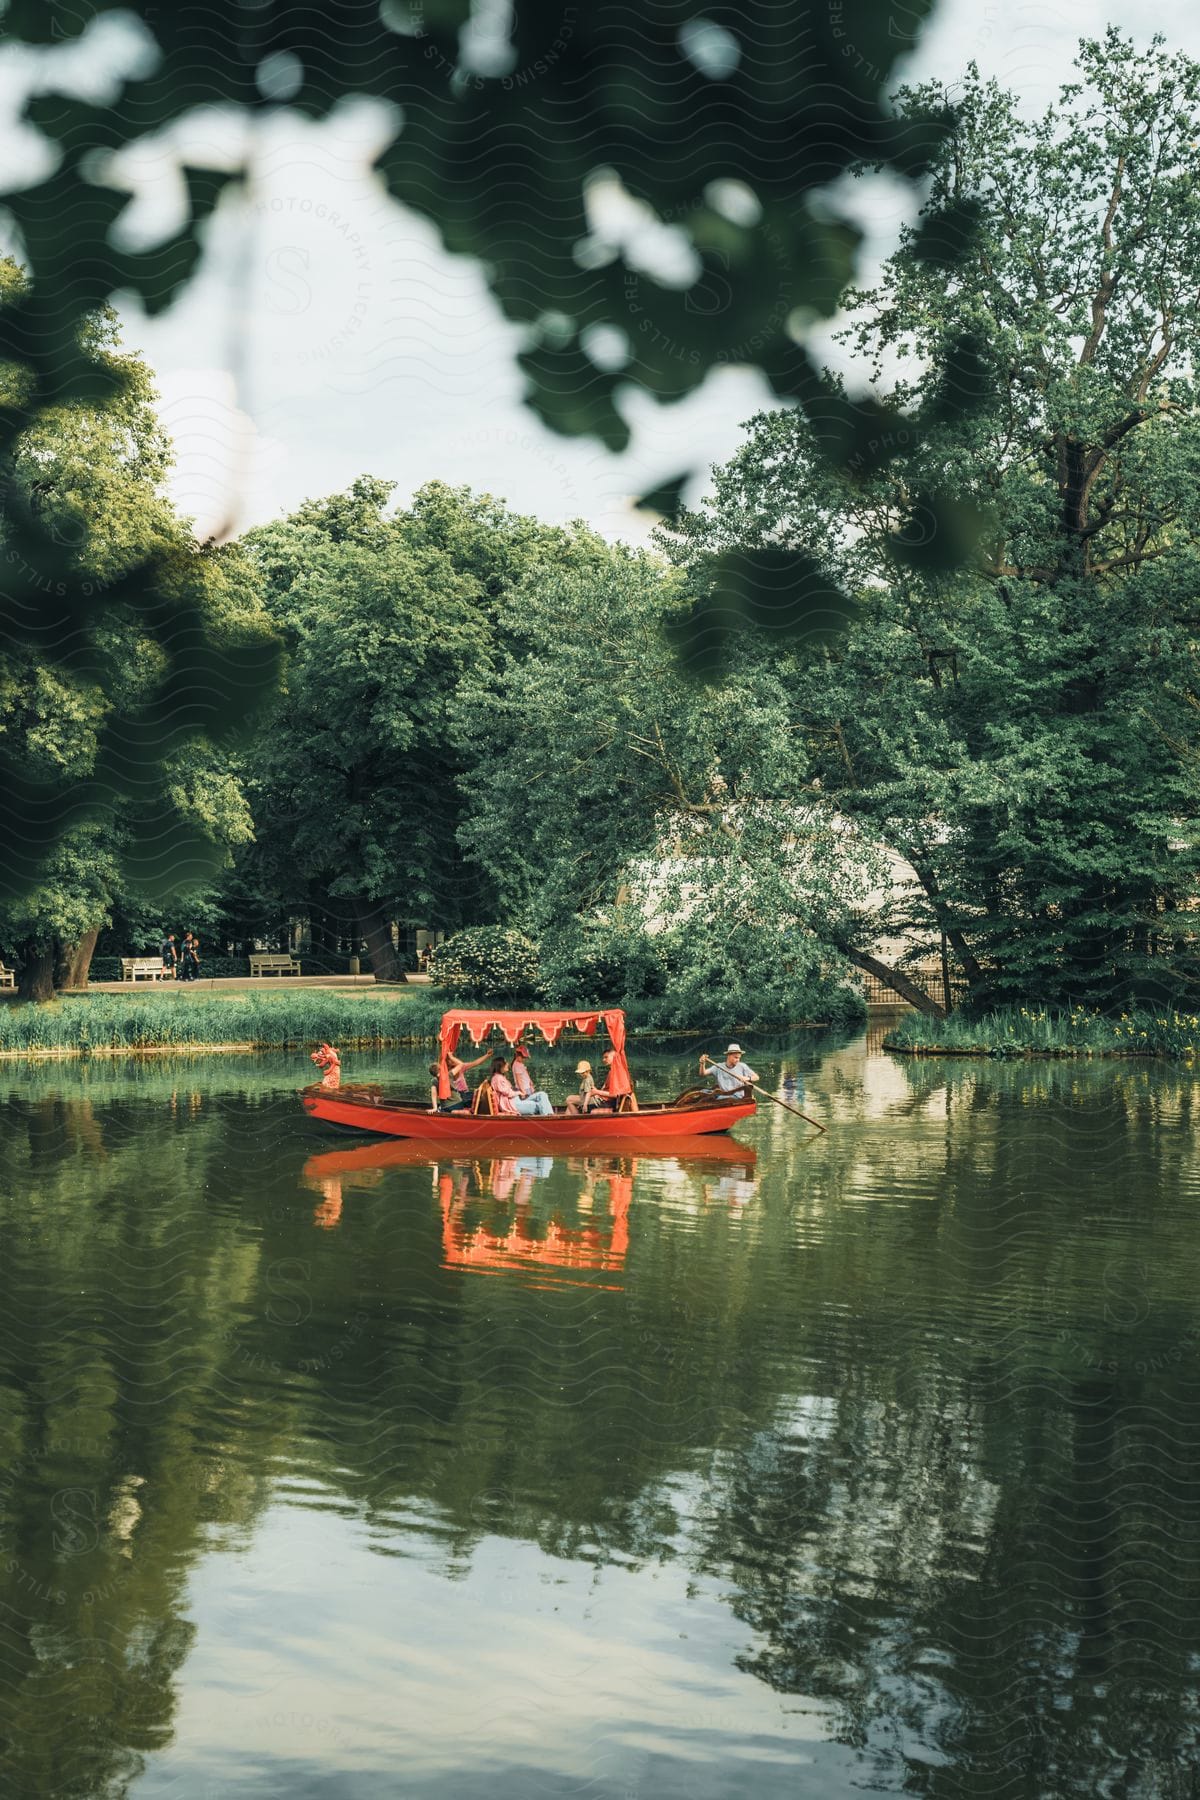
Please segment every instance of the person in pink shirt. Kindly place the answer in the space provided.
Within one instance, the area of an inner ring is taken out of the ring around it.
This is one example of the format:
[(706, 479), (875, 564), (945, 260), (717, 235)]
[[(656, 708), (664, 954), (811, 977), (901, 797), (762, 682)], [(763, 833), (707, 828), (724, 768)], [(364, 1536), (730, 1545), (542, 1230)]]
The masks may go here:
[(509, 1066), (504, 1057), (497, 1055), (493, 1059), (490, 1083), (498, 1115), (506, 1116), (528, 1116), (545, 1115), (553, 1110), (546, 1096), (533, 1095), (529, 1098), (522, 1098), (507, 1077)]
[(508, 1064), (502, 1055), (494, 1055), (489, 1080), (496, 1113), (505, 1116), (513, 1116), (517, 1115), (516, 1092), (508, 1078)]
[(536, 1116), (552, 1116), (554, 1109), (547, 1091), (536, 1088), (528, 1066), (529, 1050), (524, 1044), (517, 1044), (514, 1049), (512, 1065), (512, 1078), (519, 1101), (533, 1102), (530, 1113)]

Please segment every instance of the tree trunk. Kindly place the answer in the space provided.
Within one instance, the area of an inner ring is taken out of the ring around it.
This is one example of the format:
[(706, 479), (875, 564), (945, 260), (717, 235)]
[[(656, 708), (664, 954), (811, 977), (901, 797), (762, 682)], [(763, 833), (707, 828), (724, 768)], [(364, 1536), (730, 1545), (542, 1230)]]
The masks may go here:
[(369, 960), (376, 981), (399, 982), (407, 979), (392, 941), (391, 924), (380, 908), (368, 901), (362, 900), (357, 903), (356, 914), (360, 933), (367, 943)]
[(853, 966), (873, 976), (892, 989), (898, 996), (911, 1004), (919, 1011), (936, 1018), (945, 1017), (944, 1009), (931, 999), (920, 986), (901, 971), (894, 969), (867, 953), (855, 950), (848, 950), (844, 952)]
[(321, 894), (311, 894), (309, 901), (309, 926), (312, 957), (323, 972), (332, 970), (337, 952), (336, 936), (330, 930), (327, 896)]
[(22, 970), (18, 985), (18, 994), (21, 1000), (43, 1002), (53, 998), (56, 951), (54, 945), (44, 946), (33, 940), (28, 940), (21, 946), (22, 960)]
[(973, 992), (984, 985), (984, 972), (967, 944), (962, 931), (950, 923), (937, 881), (929, 865), (910, 856), (909, 860), (931, 903), (940, 929), (956, 955), (968, 984)]
[(58, 943), (57, 950), (55, 976), (56, 988), (87, 988), (90, 967), (101, 928), (98, 924), (84, 933), (75, 943)]

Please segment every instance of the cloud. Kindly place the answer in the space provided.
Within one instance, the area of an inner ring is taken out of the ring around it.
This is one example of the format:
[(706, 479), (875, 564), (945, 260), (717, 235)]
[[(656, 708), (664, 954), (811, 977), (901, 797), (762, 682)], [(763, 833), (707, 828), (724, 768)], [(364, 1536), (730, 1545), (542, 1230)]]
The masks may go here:
[(171, 495), (180, 512), (192, 520), (198, 537), (225, 539), (272, 512), (275, 485), (285, 460), (284, 446), (259, 432), (254, 420), (238, 405), (234, 379), (227, 369), (181, 367), (158, 373), (159, 414), (175, 445), (175, 465), (170, 482)]

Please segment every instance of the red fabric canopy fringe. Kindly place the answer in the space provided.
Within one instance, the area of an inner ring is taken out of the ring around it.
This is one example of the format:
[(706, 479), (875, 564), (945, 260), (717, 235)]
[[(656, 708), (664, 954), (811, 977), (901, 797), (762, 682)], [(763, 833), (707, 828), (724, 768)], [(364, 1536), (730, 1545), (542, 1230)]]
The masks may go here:
[(465, 1027), (476, 1047), (492, 1029), (500, 1029), (509, 1045), (514, 1045), (527, 1028), (537, 1030), (550, 1045), (555, 1044), (562, 1031), (571, 1025), (586, 1035), (594, 1035), (602, 1020), (616, 1054), (607, 1085), (609, 1093), (618, 1094), (632, 1091), (625, 1051), (626, 1032), (624, 1012), (618, 1008), (590, 1012), (452, 1011), (443, 1014), (440, 1030), (441, 1051), (438, 1084), (439, 1099), (445, 1100), (451, 1096), (447, 1058), (456, 1051), (461, 1032)]

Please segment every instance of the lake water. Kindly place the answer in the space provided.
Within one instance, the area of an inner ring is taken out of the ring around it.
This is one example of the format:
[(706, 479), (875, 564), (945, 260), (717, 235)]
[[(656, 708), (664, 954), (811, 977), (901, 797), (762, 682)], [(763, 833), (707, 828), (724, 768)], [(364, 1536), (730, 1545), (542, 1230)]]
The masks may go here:
[[(293, 1093), (308, 1064), (284, 1057), (0, 1068), (0, 1794), (41, 1799), (209, 1800), (213, 1797), (722, 1800), (726, 1796), (1196, 1796), (1200, 1721), (1200, 1203), (1191, 1075), (1150, 1064), (903, 1062), (864, 1041), (749, 1058), (773, 1084), (798, 1074), (826, 1137), (766, 1105), (727, 1148), (687, 1157), (425, 1160), (351, 1143), (302, 1117)], [(423, 1080), (416, 1056), (353, 1059), (352, 1075)], [(636, 1056), (645, 1091), (686, 1086), (689, 1064)], [(562, 1090), (572, 1056), (541, 1059), (542, 1076)]]

